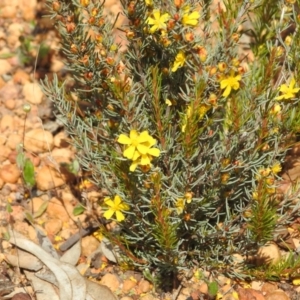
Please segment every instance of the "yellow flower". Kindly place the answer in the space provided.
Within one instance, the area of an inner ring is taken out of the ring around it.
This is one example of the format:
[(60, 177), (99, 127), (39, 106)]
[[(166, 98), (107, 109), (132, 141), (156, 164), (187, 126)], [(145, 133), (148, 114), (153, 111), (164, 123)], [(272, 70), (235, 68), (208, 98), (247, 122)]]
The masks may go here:
[(139, 135), (136, 130), (131, 130), (129, 136), (129, 137), (123, 134), (119, 135), (118, 142), (127, 146), (123, 153), (123, 156), (134, 161), (130, 167), (130, 171), (134, 171), (139, 164), (143, 166), (150, 165), (151, 159), (152, 161), (152, 156), (158, 157), (160, 154), (160, 150), (157, 148), (151, 148), (156, 144), (156, 140), (148, 134), (148, 131), (144, 131)]
[(190, 104), (187, 108), (186, 113), (183, 119), (183, 122), (181, 131), (184, 133), (186, 129), (188, 119), (190, 118), (191, 114), (191, 108)]
[(149, 6), (153, 6), (153, 0), (145, 0), (146, 5)]
[(172, 68), (172, 72), (176, 72), (178, 68), (181, 68), (185, 63), (186, 57), (183, 51), (179, 51), (175, 58), (175, 61)]
[(223, 93), (224, 98), (225, 97), (228, 97), (232, 89), (236, 90), (240, 87), (240, 83), (239, 82), (241, 79), (241, 75), (234, 76), (234, 71), (231, 71), (230, 74), (230, 76), (226, 78), (221, 81), (221, 89), (225, 89)]
[(97, 231), (93, 233), (93, 236), (100, 241), (102, 241), (103, 237), (104, 237), (102, 232), (100, 229), (98, 230)]
[(185, 206), (185, 200), (182, 198), (178, 198), (175, 204), (177, 213), (178, 215), (182, 214)]
[(275, 163), (271, 168), (271, 169), (274, 174), (279, 174), (277, 173), (281, 172), (282, 168), (280, 164), (281, 163)]
[(155, 9), (154, 11), (153, 9), (153, 19), (152, 17), (148, 17), (147, 22), (150, 25), (152, 25), (150, 29), (150, 33), (154, 33), (156, 31), (161, 29), (165, 30), (167, 29), (167, 25), (165, 23), (169, 20), (170, 16), (168, 13), (166, 13), (162, 15), (161, 14), (159, 10)]
[(184, 26), (196, 26), (198, 24), (198, 20), (200, 17), (200, 16), (199, 12), (195, 11), (193, 11), (193, 12), (189, 14), (187, 13), (183, 15), (182, 20), (183, 21), (181, 21)]
[(140, 134), (138, 134), (136, 130), (131, 130), (129, 136), (129, 137), (123, 134), (119, 135), (118, 142), (127, 146), (123, 153), (124, 157), (129, 158), (127, 159), (137, 160), (141, 155), (145, 155), (149, 154), (153, 156), (159, 156), (160, 152), (158, 148), (153, 148), (149, 149), (156, 143), (156, 140), (149, 135), (148, 131), (144, 131)]
[(167, 105), (167, 106), (171, 106), (172, 105), (172, 101), (168, 99), (166, 99), (165, 102)]
[(123, 215), (122, 210), (129, 210), (129, 206), (127, 204), (123, 203), (121, 197), (117, 195), (116, 195), (113, 201), (111, 198), (107, 197), (104, 200), (105, 204), (110, 207), (105, 212), (103, 215), (106, 219), (108, 219), (112, 218), (113, 215), (116, 214), (116, 218), (119, 223), (125, 219), (124, 213)]
[(286, 100), (290, 99), (295, 98), (295, 94), (299, 92), (300, 88), (296, 88), (294, 87), (296, 82), (294, 78), (292, 78), (288, 87), (286, 84), (282, 84), (279, 88), (279, 91), (283, 94), (280, 96), (278, 96), (274, 99), (278, 100), (282, 100), (284, 99)]

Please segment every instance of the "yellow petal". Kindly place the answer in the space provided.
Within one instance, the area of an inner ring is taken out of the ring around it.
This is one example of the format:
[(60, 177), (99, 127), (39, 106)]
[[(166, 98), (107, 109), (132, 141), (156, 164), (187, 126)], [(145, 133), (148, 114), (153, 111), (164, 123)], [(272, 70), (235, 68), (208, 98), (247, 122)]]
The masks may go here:
[(116, 211), (116, 218), (118, 222), (120, 222), (124, 220), (125, 218), (125, 217), (122, 212), (118, 211)]
[(143, 165), (149, 165), (151, 161), (150, 160), (149, 156), (147, 155), (142, 155), (140, 164)]
[(158, 157), (160, 154), (160, 150), (156, 148), (152, 148), (148, 150), (148, 154), (149, 154), (153, 156)]
[(136, 169), (138, 165), (138, 161), (136, 160), (137, 161), (133, 161), (131, 165), (129, 170), (132, 172), (134, 172)]
[(223, 89), (227, 87), (228, 85), (228, 80), (227, 79), (223, 79), (221, 82), (221, 89)]
[(113, 207), (114, 205), (114, 203), (109, 197), (106, 201), (105, 199), (105, 204), (108, 206)]
[(137, 151), (136, 150), (132, 158), (130, 158), (134, 161), (136, 161), (141, 155), (141, 153)]
[(127, 144), (131, 144), (131, 141), (129, 137), (123, 134), (120, 134), (120, 135), (117, 141), (122, 144), (129, 145)]
[(131, 140), (136, 139), (138, 136), (138, 134), (136, 130), (130, 130), (130, 135), (129, 135)]
[(294, 285), (298, 285), (296, 286), (300, 285), (300, 278), (295, 278), (295, 280), (294, 278), (292, 282), (293, 284)]
[(231, 87), (228, 85), (223, 93), (223, 95), (224, 97), (228, 97), (231, 91)]
[(143, 155), (143, 154), (147, 154), (148, 152), (149, 147), (146, 146), (142, 144), (140, 144), (137, 146), (137, 150)]
[(121, 197), (118, 195), (117, 194), (114, 198), (114, 201), (116, 205), (119, 205), (122, 201)]
[(134, 155), (135, 151), (135, 147), (134, 146), (130, 146), (123, 152), (123, 156), (129, 159), (132, 159)]
[(104, 212), (103, 216), (107, 219), (109, 219), (113, 216), (114, 212), (112, 209), (108, 209), (108, 210)]

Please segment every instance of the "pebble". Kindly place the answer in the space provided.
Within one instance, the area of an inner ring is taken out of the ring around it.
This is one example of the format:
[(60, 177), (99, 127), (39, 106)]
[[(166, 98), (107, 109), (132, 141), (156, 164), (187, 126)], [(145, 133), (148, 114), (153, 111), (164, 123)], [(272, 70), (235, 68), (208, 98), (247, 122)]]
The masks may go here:
[(0, 146), (5, 144), (7, 140), (7, 138), (4, 134), (0, 134)]
[(284, 291), (280, 290), (276, 290), (272, 292), (267, 294), (265, 297), (265, 300), (288, 300), (290, 299)]
[(9, 115), (4, 115), (1, 120), (0, 123), (0, 129), (3, 133), (4, 131), (8, 132), (7, 131), (11, 132), (14, 131), (14, 120), (13, 116)]
[(251, 299), (256, 300), (265, 300), (265, 298), (261, 292), (250, 288), (243, 289), (245, 288), (239, 288), (237, 291), (238, 295), (238, 299), (241, 300), (247, 300)]
[(23, 85), (28, 82), (29, 82), (30, 78), (29, 74), (22, 69), (18, 69), (13, 75), (13, 82), (17, 84), (21, 84)]
[(62, 148), (69, 147), (70, 145), (70, 141), (65, 132), (63, 131), (59, 133), (54, 136), (54, 146), (58, 148)]
[(46, 131), (42, 128), (39, 128), (31, 130), (25, 134), (24, 143), (25, 149), (32, 152), (37, 153), (41, 153), (50, 151), (53, 147), (53, 136), (50, 131)]
[(81, 253), (82, 255), (87, 257), (97, 250), (100, 244), (98, 239), (97, 239), (93, 236), (85, 236), (87, 237), (83, 237), (81, 241), (82, 253)]
[(281, 258), (281, 254), (279, 249), (277, 245), (273, 243), (270, 243), (266, 245), (261, 247), (260, 247), (257, 253), (256, 259), (256, 263), (259, 267), (260, 266), (264, 264), (276, 264)]
[(44, 96), (42, 91), (40, 87), (37, 83), (32, 83), (28, 82), (24, 84), (22, 92), (26, 102), (36, 105), (42, 103), (43, 96)]
[(16, 101), (13, 99), (7, 99), (6, 101), (5, 99), (4, 105), (7, 109), (12, 110), (16, 107)]
[(2, 180), (6, 183), (16, 183), (20, 177), (21, 173), (19, 169), (16, 165), (8, 164), (10, 165), (5, 165), (1, 167), (0, 172), (0, 176)]
[(62, 228), (63, 223), (62, 222), (60, 219), (50, 219), (45, 222), (44, 227), (48, 235), (53, 236), (60, 232), (60, 231)]
[(49, 201), (49, 203), (47, 209), (47, 213), (50, 218), (55, 218), (60, 220), (63, 222), (68, 222), (69, 220), (69, 216), (62, 203), (60, 200), (54, 197)]
[(146, 293), (152, 290), (152, 286), (149, 281), (142, 279), (138, 284), (138, 289), (140, 292), (141, 293)]
[[(0, 76), (2, 76), (3, 75), (11, 72), (12, 68), (11, 64), (5, 59), (0, 59)], [(0, 13), (1, 15), (1, 11)]]
[(0, 145), (0, 163), (1, 163), (7, 160), (8, 159), (11, 152), (11, 150), (8, 146), (4, 145)]
[(12, 18), (14, 18), (16, 15), (16, 7), (11, 6), (7, 6), (0, 9), (0, 17), (3, 18), (7, 19)]
[(268, 282), (264, 283), (261, 289), (262, 292), (265, 293), (270, 293), (278, 289), (278, 287), (277, 283), (273, 282)]
[(125, 279), (123, 282), (123, 286), (122, 290), (124, 294), (125, 292), (125, 294), (129, 292), (131, 292), (129, 291), (137, 285), (137, 282), (135, 280), (129, 279)]
[(114, 292), (119, 288), (121, 281), (120, 283), (120, 279), (117, 275), (108, 273), (104, 275), (101, 280), (100, 283), (106, 286), (111, 290)]
[(42, 191), (47, 191), (61, 186), (65, 184), (66, 182), (64, 177), (55, 169), (51, 167), (47, 166), (43, 166), (41, 167), (36, 169), (36, 180), (37, 188)]
[(28, 210), (32, 212), (33, 212), (34, 215), (37, 211), (38, 211), (42, 204), (44, 204), (44, 200), (42, 198), (38, 197), (33, 197), (29, 203), (28, 204)]
[(13, 22), (15, 23), (10, 24), (7, 30), (8, 32), (8, 34), (7, 41), (10, 46), (14, 48), (13, 49), (20, 44), (19, 37), (23, 34), (24, 28), (22, 24), (23, 23), (18, 23)]
[(60, 163), (71, 163), (74, 159), (74, 152), (67, 148), (54, 148), (51, 153), (52, 158), (59, 164)]
[(7, 146), (12, 150), (16, 150), (18, 145), (22, 143), (23, 139), (23, 136), (19, 135), (21, 134), (14, 133), (10, 135), (9, 135), (6, 145)]

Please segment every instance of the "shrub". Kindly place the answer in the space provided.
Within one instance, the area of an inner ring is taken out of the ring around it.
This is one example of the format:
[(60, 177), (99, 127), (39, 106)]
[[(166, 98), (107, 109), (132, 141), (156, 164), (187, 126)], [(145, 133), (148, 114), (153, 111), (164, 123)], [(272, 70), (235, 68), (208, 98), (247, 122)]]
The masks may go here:
[[(118, 222), (118, 229), (110, 233), (103, 224), (100, 229), (120, 250), (122, 262), (138, 267), (163, 272), (173, 272), (192, 266), (196, 260), (200, 266), (212, 272), (222, 272), (232, 276), (244, 276), (233, 264), (234, 254), (253, 255), (259, 246), (273, 239), (274, 229), (289, 224), (297, 214), (296, 207), (291, 196), (283, 201), (279, 197), (277, 191), (283, 161), (287, 150), (295, 140), (299, 127), (299, 62), (297, 51), (299, 41), (297, 6), (290, 1), (249, 1), (231, 0), (214, 6), (212, 1), (172, 0), (161, 1), (149, 0), (121, 1), (129, 25), (120, 28), (127, 41), (126, 51), (120, 51), (121, 46), (113, 38), (114, 23), (109, 22), (103, 14), (103, 2), (90, 0), (48, 0), (52, 15), (56, 21), (71, 80), (62, 84), (57, 77), (43, 82), (44, 91), (53, 101), (78, 152), (78, 159), (83, 169), (90, 171), (94, 182), (108, 194), (100, 202), (104, 212), (101, 218)], [(247, 53), (240, 50), (246, 33), (252, 38)]]

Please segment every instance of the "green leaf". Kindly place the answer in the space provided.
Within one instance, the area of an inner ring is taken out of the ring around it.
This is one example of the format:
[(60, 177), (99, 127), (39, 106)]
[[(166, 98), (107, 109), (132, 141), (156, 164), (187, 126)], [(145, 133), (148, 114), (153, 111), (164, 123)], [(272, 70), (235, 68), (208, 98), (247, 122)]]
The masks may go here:
[(80, 167), (78, 160), (75, 159), (73, 162), (68, 165), (68, 169), (72, 174), (77, 175), (79, 171)]
[(6, 206), (6, 210), (8, 213), (12, 213), (13, 211), (10, 203), (7, 203)]
[(7, 59), (15, 56), (15, 53), (2, 53), (4, 54), (0, 54), (0, 59)]
[(41, 216), (46, 210), (48, 206), (49, 202), (50, 201), (44, 201), (40, 206), (38, 210), (34, 213), (33, 218), (37, 218)]
[(27, 185), (31, 187), (33, 187), (35, 184), (36, 183), (34, 175), (34, 166), (31, 160), (27, 159), (25, 161), (23, 172), (23, 177), (26, 184)]
[(16, 158), (16, 163), (19, 169), (23, 170), (24, 166), (25, 158), (24, 152), (19, 152)]
[(208, 294), (211, 296), (215, 296), (217, 294), (218, 290), (218, 285), (216, 281), (212, 281), (214, 282), (210, 282), (208, 285)]
[(32, 226), (34, 224), (34, 220), (32, 214), (30, 212), (26, 211), (25, 212), (24, 214), (26, 219)]
[(76, 216), (80, 215), (81, 214), (85, 211), (85, 208), (80, 204), (76, 206), (73, 210), (73, 215)]

